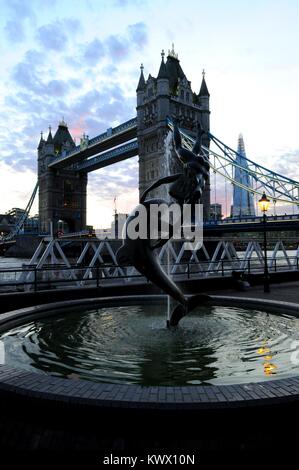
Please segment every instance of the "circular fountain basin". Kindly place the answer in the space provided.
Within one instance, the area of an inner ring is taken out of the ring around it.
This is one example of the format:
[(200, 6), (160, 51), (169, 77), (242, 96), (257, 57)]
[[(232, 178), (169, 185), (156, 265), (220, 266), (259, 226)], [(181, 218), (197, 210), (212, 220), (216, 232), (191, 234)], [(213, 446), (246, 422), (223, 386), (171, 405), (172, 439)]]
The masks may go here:
[(19, 396), (62, 403), (76, 407), (85, 406), (108, 410), (114, 409), (197, 410), (255, 406), (295, 402), (299, 401), (299, 380), (297, 358), (293, 342), (298, 339), (299, 305), (290, 303), (246, 298), (213, 296), (209, 305), (198, 309), (181, 320), (179, 327), (170, 330), (166, 329), (165, 306), (165, 296), (129, 296), (127, 297), (77, 300), (43, 305), (9, 312), (0, 316), (0, 393), (15, 398)]
[(295, 342), (299, 336), (299, 319), (288, 314), (277, 315), (263, 309), (248, 307), (217, 305), (200, 306), (182, 320), (178, 327), (167, 329), (165, 315), (166, 305), (162, 303), (155, 305), (145, 302), (138, 304), (133, 305), (88, 307), (69, 309), (53, 316), (27, 321), (0, 334), (0, 344), (5, 357), (5, 364), (12, 368), (69, 379), (83, 379), (95, 382), (128, 385), (181, 387), (266, 382), (277, 379), (285, 379), (296, 376), (298, 372), (298, 363), (291, 360)]

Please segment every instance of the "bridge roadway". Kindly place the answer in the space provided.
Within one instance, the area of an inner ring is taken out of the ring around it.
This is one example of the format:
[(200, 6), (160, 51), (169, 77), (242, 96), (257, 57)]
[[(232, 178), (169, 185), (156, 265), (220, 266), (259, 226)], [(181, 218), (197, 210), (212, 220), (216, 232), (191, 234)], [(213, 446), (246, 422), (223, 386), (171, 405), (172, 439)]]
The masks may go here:
[(87, 159), (77, 164), (77, 170), (81, 172), (89, 172), (97, 170), (104, 167), (124, 160), (138, 155), (138, 146), (137, 139), (136, 139), (124, 145), (122, 145), (111, 150), (100, 154), (89, 159)]
[[(230, 219), (221, 221), (211, 222), (204, 224), (204, 231), (208, 234), (212, 233), (215, 234), (238, 232), (261, 232), (264, 230), (264, 226), (262, 217), (249, 217), (241, 220), (236, 220)], [(294, 215), (272, 216), (267, 217), (267, 221), (266, 228), (267, 232), (276, 231), (278, 232), (283, 231), (297, 231), (299, 237), (299, 213)]]
[[(58, 157), (53, 162), (49, 164), (49, 167), (55, 169), (60, 169), (83, 161), (92, 156), (98, 155), (99, 153), (120, 145), (131, 140), (136, 139), (137, 135), (137, 118), (134, 118), (114, 128), (110, 128), (105, 132), (91, 139), (89, 139), (86, 147), (80, 146), (76, 147), (66, 154)], [(108, 164), (115, 163), (110, 161)], [(125, 157), (129, 159), (129, 156)]]
[[(249, 217), (241, 220), (233, 219), (204, 223), (203, 227), (205, 238), (212, 241), (218, 240), (222, 233), (230, 233), (232, 234), (246, 232), (261, 232), (264, 230), (262, 217)], [(269, 216), (267, 222), (267, 231), (285, 232), (292, 231), (298, 232), (298, 236), (286, 237), (285, 234), (281, 234), (281, 238), (291, 240), (294, 242), (299, 242), (299, 214), (293, 214), (291, 215)], [(78, 238), (85, 238), (85, 241), (91, 241), (88, 236), (89, 232), (87, 231), (81, 231), (83, 232), (64, 234), (61, 238), (68, 240), (72, 240)], [(223, 238), (228, 240), (235, 239), (234, 235)], [(242, 242), (246, 239), (242, 238)]]

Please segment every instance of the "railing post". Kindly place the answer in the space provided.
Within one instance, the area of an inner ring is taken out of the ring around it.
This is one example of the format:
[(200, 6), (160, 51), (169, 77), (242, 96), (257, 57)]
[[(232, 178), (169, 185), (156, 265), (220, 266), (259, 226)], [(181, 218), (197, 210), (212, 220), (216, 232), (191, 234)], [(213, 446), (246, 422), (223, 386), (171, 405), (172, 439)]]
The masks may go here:
[(248, 266), (248, 274), (250, 274), (251, 270), (251, 262), (250, 261), (252, 260), (249, 260), (251, 259), (247, 260)]
[(97, 266), (96, 271), (96, 283), (98, 289), (99, 286), (99, 266)]
[(222, 273), (222, 277), (224, 277), (224, 260), (221, 260), (221, 267)]
[(190, 266), (188, 261), (187, 266), (187, 278), (190, 279)]
[(38, 291), (37, 290), (37, 270), (35, 265), (34, 267), (34, 292)]

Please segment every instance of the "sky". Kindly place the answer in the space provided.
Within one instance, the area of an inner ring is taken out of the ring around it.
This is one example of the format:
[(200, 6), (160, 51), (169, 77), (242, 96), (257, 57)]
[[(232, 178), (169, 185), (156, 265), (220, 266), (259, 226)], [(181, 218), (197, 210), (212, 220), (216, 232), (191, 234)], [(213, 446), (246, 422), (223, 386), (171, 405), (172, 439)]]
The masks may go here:
[[(161, 49), (168, 51), (173, 43), (183, 69), (195, 92), (199, 90), (204, 68), (210, 94), (211, 116), (211, 132), (231, 147), (236, 148), (239, 132), (243, 133), (247, 156), (258, 163), (299, 181), (299, 134), (298, 129), (299, 85), (299, 2), (295, 0), (184, 0), (76, 0), (0, 0), (0, 52), (1, 56), (0, 83), (0, 214), (14, 207), (25, 207), (36, 182), (37, 148), (41, 130), (46, 137), (49, 124), (55, 133), (59, 121), (64, 117), (74, 138), (78, 141), (83, 132), (92, 137), (136, 115), (136, 90), (142, 62), (145, 74), (157, 75), (161, 59)], [(87, 222), (97, 227), (109, 227), (112, 218), (113, 200), (116, 195), (118, 212), (127, 212), (134, 207), (138, 197), (138, 159), (137, 157), (89, 174)], [(216, 199), (223, 203), (223, 194), (216, 194)], [(32, 212), (38, 211), (36, 202)]]

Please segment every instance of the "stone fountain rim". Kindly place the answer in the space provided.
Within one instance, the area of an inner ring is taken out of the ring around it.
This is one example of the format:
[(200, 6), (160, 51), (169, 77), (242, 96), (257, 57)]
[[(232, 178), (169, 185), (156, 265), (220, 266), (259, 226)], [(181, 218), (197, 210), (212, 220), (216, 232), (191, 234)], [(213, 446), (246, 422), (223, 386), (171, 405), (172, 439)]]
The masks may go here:
[[(84, 406), (102, 408), (173, 409), (210, 409), (273, 405), (280, 405), (299, 401), (299, 376), (262, 382), (224, 385), (190, 386), (155, 386), (125, 385), (93, 382), (80, 379), (72, 380), (18, 369), (5, 365), (0, 365), (0, 392), (17, 396), (35, 398), (41, 401), (66, 403), (70, 406)], [(139, 295), (137, 296), (94, 298), (59, 302), (39, 305), (11, 311), (0, 315), (0, 333), (33, 319), (42, 318), (84, 306), (97, 307), (107, 305), (119, 305), (119, 301), (124, 305), (131, 305), (138, 301), (159, 303), (166, 295), (157, 295), (149, 296)], [(226, 305), (243, 307), (262, 308), (276, 314), (286, 314), (299, 317), (299, 304), (281, 301), (245, 297), (212, 295), (210, 305)]]

